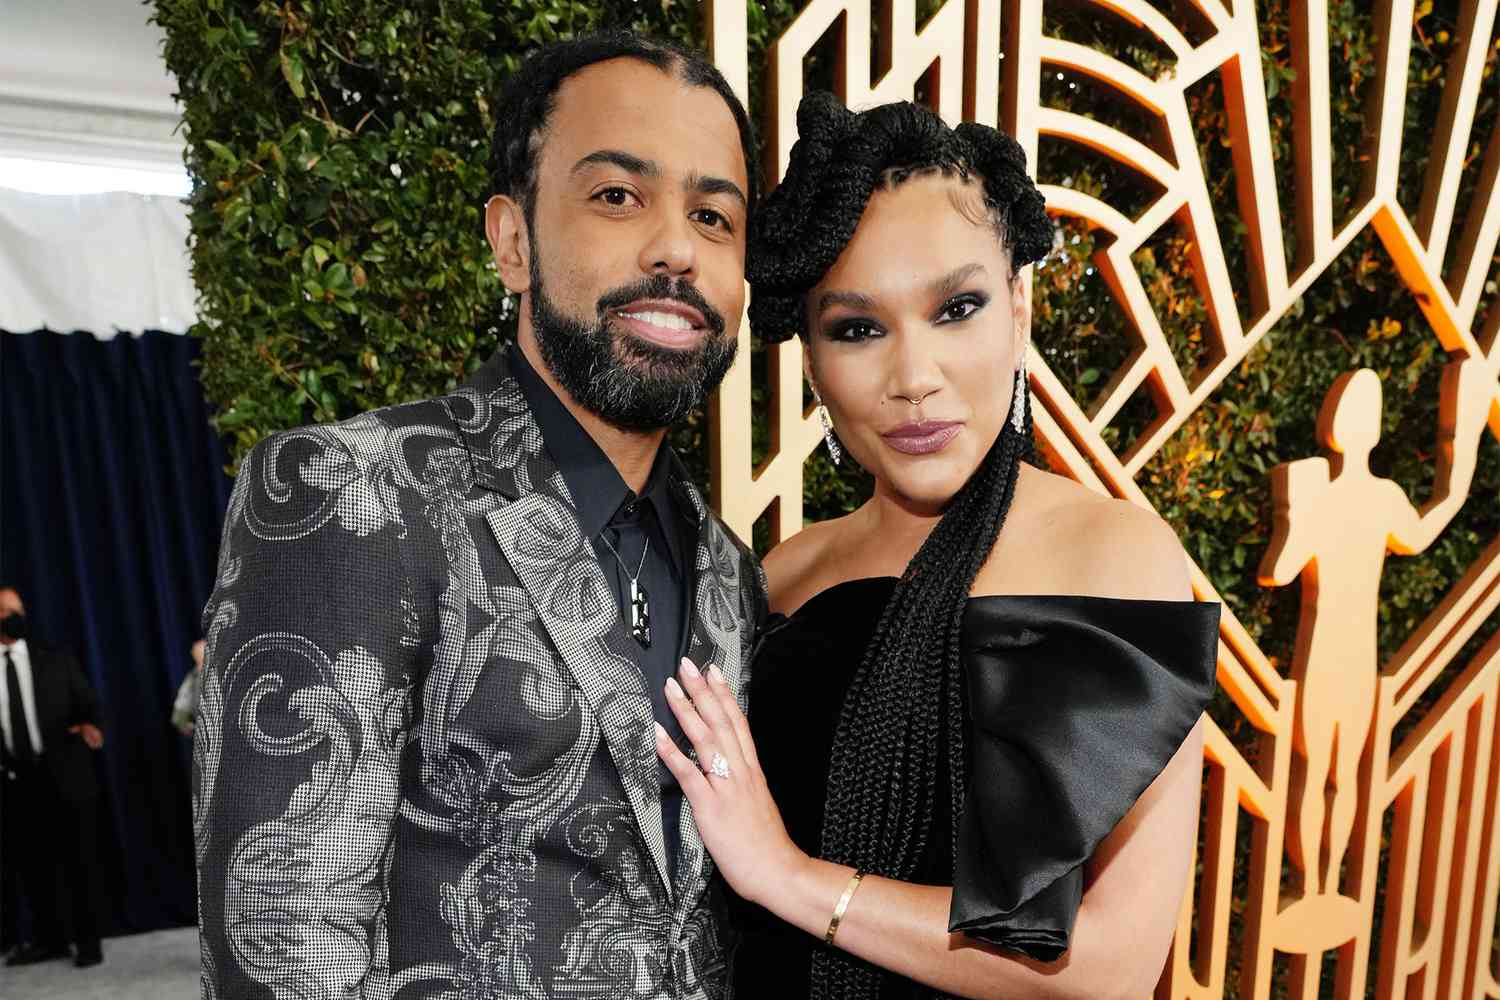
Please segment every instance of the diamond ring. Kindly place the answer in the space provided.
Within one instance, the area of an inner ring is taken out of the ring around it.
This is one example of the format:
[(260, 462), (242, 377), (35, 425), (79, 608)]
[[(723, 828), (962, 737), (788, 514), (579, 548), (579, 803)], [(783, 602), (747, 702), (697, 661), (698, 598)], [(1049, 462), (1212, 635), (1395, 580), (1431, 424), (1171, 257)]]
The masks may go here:
[(721, 753), (715, 752), (712, 756), (708, 773), (716, 777), (723, 779), (728, 779), (731, 773), (728, 761)]

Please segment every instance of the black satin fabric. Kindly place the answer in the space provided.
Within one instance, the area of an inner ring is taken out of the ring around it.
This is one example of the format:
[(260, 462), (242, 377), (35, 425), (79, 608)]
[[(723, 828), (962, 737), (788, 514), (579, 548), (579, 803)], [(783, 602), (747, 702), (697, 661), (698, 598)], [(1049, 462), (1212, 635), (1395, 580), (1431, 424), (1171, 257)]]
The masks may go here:
[[(971, 779), (959, 825), (958, 858), (949, 858), (952, 819), (946, 794), (939, 794), (926, 848), (911, 882), (954, 887), (948, 928), (1035, 959), (1051, 962), (1065, 952), (1082, 896), (1083, 865), (1171, 758), (1205, 708), (1213, 691), (1220, 605), (1216, 603), (1125, 600), (1066, 595), (1006, 596), (971, 598), (962, 624), (969, 700)], [(818, 594), (790, 617), (772, 616), (757, 651), (750, 688), (750, 722), (763, 770), (793, 842), (811, 855), (818, 854), (833, 736), (844, 695), (896, 582), (894, 577), (851, 580)], [(736, 997), (806, 997), (811, 957), (822, 942), (736, 897), (730, 910), (740, 941), (733, 958)], [(883, 1000), (912, 996), (915, 983), (887, 975), (881, 993)]]

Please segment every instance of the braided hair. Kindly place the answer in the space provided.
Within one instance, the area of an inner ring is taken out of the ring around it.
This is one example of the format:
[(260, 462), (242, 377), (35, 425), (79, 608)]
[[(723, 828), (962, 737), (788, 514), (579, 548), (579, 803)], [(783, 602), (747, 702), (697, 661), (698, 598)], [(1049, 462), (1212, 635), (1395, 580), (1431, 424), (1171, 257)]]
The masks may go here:
[[(943, 847), (952, 866), (967, 780), (966, 696), (961, 653), (961, 624), (972, 584), (996, 541), (1013, 497), (1020, 461), (1034, 458), (1031, 412), (1018, 385), (1025, 417), (1021, 433), (1007, 420), (979, 467), (952, 499), (939, 522), (910, 562), (884, 608), (840, 709), (828, 779), (820, 853), (825, 859), (891, 878), (908, 881), (929, 847), (938, 794), (947, 793), (952, 837)], [(749, 315), (755, 334), (768, 342), (806, 334), (805, 299), (849, 243), (872, 193), (933, 171), (982, 185), (983, 204), (1015, 272), (1049, 252), (1054, 232), (1039, 192), (1025, 171), (1025, 155), (1013, 139), (989, 127), (967, 123), (950, 130), (932, 111), (906, 101), (858, 113), (848, 111), (829, 93), (805, 96), (798, 110), (798, 136), (784, 181), (768, 197), (752, 231), (746, 271), (752, 291)], [(845, 953), (825, 948), (814, 953), (809, 996), (815, 1000), (873, 1000), (890, 974)], [(939, 789), (939, 752), (945, 748), (948, 788)]]

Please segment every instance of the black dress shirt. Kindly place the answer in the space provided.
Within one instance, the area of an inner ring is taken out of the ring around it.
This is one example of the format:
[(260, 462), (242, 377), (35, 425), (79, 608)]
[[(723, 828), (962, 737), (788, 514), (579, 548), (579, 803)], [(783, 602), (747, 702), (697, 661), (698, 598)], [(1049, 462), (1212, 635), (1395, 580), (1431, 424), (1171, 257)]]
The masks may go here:
[[(628, 632), (631, 625), (630, 581), (639, 568), (638, 585), (649, 594), (651, 645), (633, 647), (656, 718), (679, 746), (687, 746), (685, 736), (665, 700), (664, 685), (676, 672), (686, 644), (686, 625), (691, 564), (696, 547), (697, 527), (695, 512), (685, 508), (671, 488), (668, 447), (661, 445), (641, 494), (632, 491), (606, 455), (533, 368), (519, 347), (511, 348), (511, 368), (541, 432), (546, 449), (558, 467), (572, 497), (584, 535), (590, 540), (615, 594)], [(674, 870), (679, 846), (678, 825), (684, 796), (675, 778), (658, 762), (666, 846)]]

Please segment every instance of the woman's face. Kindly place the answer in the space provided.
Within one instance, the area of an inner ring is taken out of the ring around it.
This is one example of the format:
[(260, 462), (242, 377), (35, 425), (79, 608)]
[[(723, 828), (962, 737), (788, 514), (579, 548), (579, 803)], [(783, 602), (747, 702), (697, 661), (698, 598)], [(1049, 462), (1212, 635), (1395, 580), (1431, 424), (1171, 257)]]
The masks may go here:
[(1019, 284), (1012, 281), (1009, 259), (984, 211), (978, 185), (936, 175), (916, 177), (872, 195), (851, 242), (806, 300), (808, 327), (807, 374), (828, 408), (839, 437), (853, 457), (877, 479), (877, 489), (923, 512), (938, 513), (976, 470), (1009, 416), (1018, 357), (1029, 326)]

